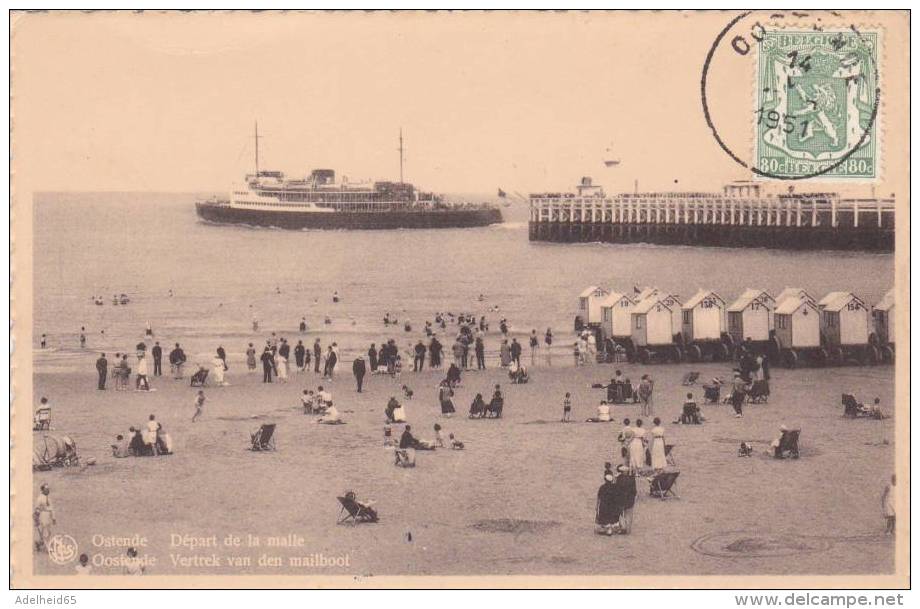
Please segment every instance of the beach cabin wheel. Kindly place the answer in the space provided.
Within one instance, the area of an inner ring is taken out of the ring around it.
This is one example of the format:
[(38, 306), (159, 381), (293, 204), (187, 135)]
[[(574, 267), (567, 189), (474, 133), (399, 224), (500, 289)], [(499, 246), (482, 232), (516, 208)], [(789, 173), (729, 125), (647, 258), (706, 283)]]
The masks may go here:
[(869, 334), (868, 341), (869, 345), (877, 347), (879, 344), (879, 340), (877, 335), (874, 332)]
[(725, 361), (729, 359), (730, 353), (730, 346), (723, 342), (718, 345), (714, 351), (713, 356), (715, 360), (720, 361)]
[(792, 369), (796, 367), (798, 360), (798, 355), (795, 350), (790, 349), (782, 351), (782, 361), (785, 367)]
[[(842, 364), (844, 361), (844, 352), (841, 347), (837, 346), (832, 348), (829, 355), (830, 360), (835, 364)], [(825, 355), (824, 359), (826, 363), (829, 357)], [(822, 349), (823, 353), (828, 353)]]
[(674, 362), (676, 363), (680, 363), (684, 360), (684, 355), (682, 349), (678, 346), (675, 345), (671, 350), (671, 354)]
[(862, 357), (862, 365), (877, 365), (880, 360), (880, 356), (878, 348), (870, 343), (863, 352)]
[(692, 362), (698, 362), (702, 360), (702, 350), (700, 346), (696, 344), (691, 344), (687, 349), (687, 353), (688, 359)]
[(643, 364), (648, 364), (651, 358), (649, 350), (644, 348), (640, 348), (637, 353), (639, 362)]
[(895, 355), (893, 347), (886, 345), (881, 348), (880, 352), (882, 361), (888, 363), (893, 363)]

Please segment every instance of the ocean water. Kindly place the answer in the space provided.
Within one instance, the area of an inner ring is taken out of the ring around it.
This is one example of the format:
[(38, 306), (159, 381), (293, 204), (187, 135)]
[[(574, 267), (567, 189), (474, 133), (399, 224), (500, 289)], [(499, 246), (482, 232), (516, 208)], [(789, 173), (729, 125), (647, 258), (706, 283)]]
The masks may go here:
[[(519, 201), (504, 209), (505, 224), (470, 229), (373, 231), (301, 231), (209, 225), (198, 221), (194, 208), (195, 194), (131, 193), (42, 193), (34, 199), (34, 338), (36, 369), (50, 371), (90, 367), (97, 351), (132, 351), (149, 322), (162, 345), (180, 341), (193, 360), (203, 360), (221, 344), (234, 359), (252, 342), (258, 347), (272, 331), (292, 339), (338, 341), (345, 358), (387, 338), (396, 338), (403, 348), (423, 334), (424, 322), (439, 312), (485, 314), (491, 326), (486, 349), (498, 349), (498, 320), (506, 316), (514, 335), (552, 327), (560, 355), (567, 354), (578, 293), (589, 285), (600, 285), (631, 293), (634, 286), (656, 285), (687, 298), (700, 288), (714, 289), (730, 302), (748, 286), (776, 292), (787, 286), (803, 287), (818, 298), (833, 290), (849, 290), (873, 304), (894, 284), (894, 256), (882, 253), (807, 252), (638, 245), (529, 243), (526, 204)], [(382, 318), (387, 311), (400, 320), (399, 328), (383, 327)], [(129, 305), (112, 306), (112, 294), (128, 294)], [(303, 315), (311, 331), (303, 338), (296, 330)], [(86, 329), (87, 349), (79, 349), (80, 326)], [(96, 307), (90, 297), (101, 294), (106, 304)], [(48, 336), (46, 350), (37, 349), (42, 333)], [(404, 332), (401, 323), (410, 318), (414, 332)], [(252, 318), (259, 319), (260, 331), (252, 332)], [(341, 302), (331, 302), (336, 290)], [(454, 333), (450, 325), (441, 335)]]

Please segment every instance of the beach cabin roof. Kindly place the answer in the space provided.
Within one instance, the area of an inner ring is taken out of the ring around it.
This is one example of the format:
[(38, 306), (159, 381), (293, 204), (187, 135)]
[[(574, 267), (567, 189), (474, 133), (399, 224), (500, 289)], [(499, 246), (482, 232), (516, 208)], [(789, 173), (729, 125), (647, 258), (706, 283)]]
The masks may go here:
[(756, 300), (774, 300), (772, 296), (764, 290), (752, 288), (748, 288), (726, 309), (730, 312), (741, 312)]
[(875, 305), (874, 310), (888, 311), (895, 305), (894, 290), (890, 289), (885, 295), (879, 303)]
[(599, 290), (602, 292), (607, 293), (607, 290), (602, 289), (597, 286), (590, 286), (584, 290), (580, 295), (581, 298), (587, 298), (593, 296), (595, 292)]
[(803, 306), (809, 306), (815, 310), (816, 307), (813, 301), (806, 298), (801, 298), (787, 297), (778, 305), (774, 312), (779, 315), (789, 315), (794, 313)]
[(702, 302), (704, 300), (708, 298), (713, 298), (719, 301), (724, 307), (725, 303), (723, 298), (713, 291), (701, 289), (683, 305), (682, 309), (692, 309)]
[(609, 307), (614, 305), (619, 302), (623, 298), (627, 298), (630, 302), (634, 302), (629, 297), (624, 294), (613, 291), (600, 302), (600, 307)]
[(809, 295), (804, 289), (786, 287), (782, 291), (776, 298), (776, 303), (780, 303), (790, 297), (798, 299), (806, 299), (814, 302), (814, 298)]
[(817, 305), (824, 310), (834, 312), (838, 312), (845, 308), (850, 301), (857, 300), (865, 309), (865, 305), (860, 298), (849, 292), (832, 292), (823, 298)]
[(638, 302), (632, 312), (635, 314), (644, 314), (649, 312), (654, 307), (659, 304), (664, 307), (669, 311), (673, 309), (656, 296), (654, 296)]
[[(635, 299), (636, 303), (641, 302), (651, 297), (660, 292), (661, 291), (657, 288), (647, 286), (638, 291)], [(636, 291), (636, 288), (633, 289)]]

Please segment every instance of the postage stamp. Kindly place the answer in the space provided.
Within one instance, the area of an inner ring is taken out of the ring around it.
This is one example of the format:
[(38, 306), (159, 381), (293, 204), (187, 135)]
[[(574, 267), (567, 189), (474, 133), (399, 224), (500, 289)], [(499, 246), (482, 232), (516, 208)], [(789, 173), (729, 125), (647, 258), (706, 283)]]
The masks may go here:
[(879, 32), (852, 29), (828, 31), (765, 30), (760, 41), (757, 74), (758, 100), (756, 109), (755, 166), (762, 171), (781, 177), (809, 176), (820, 172), (835, 179), (875, 179), (879, 172), (879, 150), (877, 144), (877, 120), (879, 104)]

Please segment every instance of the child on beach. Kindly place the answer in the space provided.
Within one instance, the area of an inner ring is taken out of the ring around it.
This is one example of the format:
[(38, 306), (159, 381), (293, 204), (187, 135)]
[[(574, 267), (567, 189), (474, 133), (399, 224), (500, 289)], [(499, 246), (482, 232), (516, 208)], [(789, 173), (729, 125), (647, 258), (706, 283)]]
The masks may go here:
[(896, 483), (895, 475), (892, 474), (890, 484), (886, 484), (882, 494), (882, 503), (883, 513), (886, 519), (886, 527), (885, 534), (895, 535), (895, 525), (895, 481)]
[(311, 390), (304, 389), (301, 397), (301, 401), (304, 415), (313, 413), (314, 398), (313, 391)]
[(203, 391), (199, 390), (196, 397), (194, 401), (195, 408), (195, 412), (192, 418), (192, 423), (197, 422), (198, 418), (202, 415), (203, 411), (204, 404), (206, 399)]
[(397, 355), (394, 365), (394, 372), (393, 374), (395, 379), (398, 380), (400, 379), (403, 364), (402, 363), (401, 355)]
[(385, 424), (383, 429), (384, 441), (384, 447), (391, 447), (395, 445), (393, 438), (391, 425)]
[(434, 425), (435, 439), (434, 443), (436, 447), (442, 448), (446, 446), (445, 445), (440, 424), (436, 423)]
[(464, 443), (456, 439), (453, 433), (449, 433), (450, 448), (453, 450), (464, 450)]
[(84, 553), (80, 555), (79, 560), (79, 564), (75, 567), (75, 571), (77, 575), (90, 575), (92, 572), (92, 565), (89, 564), (89, 559), (88, 555)]
[(571, 422), (571, 397), (569, 392), (566, 392), (565, 396), (563, 400), (563, 409), (562, 422)]

